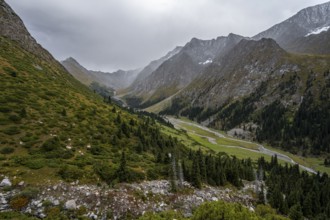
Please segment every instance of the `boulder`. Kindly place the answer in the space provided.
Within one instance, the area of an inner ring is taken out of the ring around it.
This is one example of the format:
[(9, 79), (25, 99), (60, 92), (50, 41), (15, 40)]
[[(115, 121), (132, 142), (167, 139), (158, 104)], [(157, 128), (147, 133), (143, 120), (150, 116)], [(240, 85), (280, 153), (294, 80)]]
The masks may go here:
[(25, 183), (26, 182), (22, 181), (18, 183), (18, 186), (24, 186)]
[(12, 186), (12, 184), (10, 180), (6, 177), (1, 181), (0, 186), (0, 187), (11, 186)]
[(69, 210), (73, 210), (77, 209), (76, 201), (74, 200), (68, 200), (65, 204), (65, 208)]

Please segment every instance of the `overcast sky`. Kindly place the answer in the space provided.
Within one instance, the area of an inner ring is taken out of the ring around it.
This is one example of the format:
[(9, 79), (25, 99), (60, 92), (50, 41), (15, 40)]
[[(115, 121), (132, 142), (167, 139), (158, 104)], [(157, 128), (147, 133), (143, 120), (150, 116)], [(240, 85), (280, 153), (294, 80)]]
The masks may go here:
[(112, 71), (118, 69), (132, 69), (145, 66), (151, 61), (164, 55), (178, 45), (183, 45), (194, 37), (202, 39), (210, 39), (234, 33), (246, 36), (252, 36), (288, 18), (306, 7), (326, 2), (329, 0), (6, 0), (22, 19), (30, 32), (40, 44), (51, 52), (59, 61), (71, 56), (76, 58), (81, 64), (89, 69), (95, 70)]

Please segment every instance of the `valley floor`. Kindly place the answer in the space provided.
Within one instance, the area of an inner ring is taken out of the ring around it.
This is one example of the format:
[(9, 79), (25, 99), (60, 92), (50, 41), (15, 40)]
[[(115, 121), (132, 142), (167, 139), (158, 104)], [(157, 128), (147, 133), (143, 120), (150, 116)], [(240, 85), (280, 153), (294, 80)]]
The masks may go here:
[(270, 157), (276, 155), (280, 161), (289, 163), (294, 164), (299, 164), (300, 168), (314, 174), (318, 172), (317, 171), (330, 173), (330, 169), (326, 167), (320, 165), (321, 161), (319, 158), (319, 160), (310, 158), (301, 158), (295, 155), (276, 149), (256, 143), (239, 139), (234, 138), (229, 136), (223, 132), (217, 131), (188, 120), (169, 117), (168, 116), (168, 120), (178, 129), (182, 129), (187, 132), (188, 136), (203, 146), (213, 151), (218, 152), (225, 152), (230, 155), (234, 155), (240, 158), (246, 158), (251, 157), (252, 159), (256, 159), (261, 156), (270, 159)]

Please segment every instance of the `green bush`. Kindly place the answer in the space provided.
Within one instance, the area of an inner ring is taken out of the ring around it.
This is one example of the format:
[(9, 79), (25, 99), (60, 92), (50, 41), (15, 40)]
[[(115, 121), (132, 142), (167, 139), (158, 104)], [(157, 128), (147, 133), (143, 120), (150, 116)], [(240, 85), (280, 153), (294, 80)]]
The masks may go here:
[(147, 176), (148, 180), (154, 180), (159, 179), (160, 176), (158, 172), (156, 171), (158, 170), (152, 169), (148, 169), (147, 172)]
[(49, 139), (43, 144), (41, 148), (45, 151), (53, 151), (58, 149), (61, 148), (61, 144), (59, 138), (57, 137), (53, 137), (55, 138)]
[(15, 126), (11, 126), (11, 127), (5, 129), (3, 132), (8, 135), (12, 135), (19, 134), (20, 133), (20, 129), (19, 128)]
[(193, 215), (192, 220), (219, 220), (223, 219), (230, 220), (257, 220), (261, 219), (257, 217), (256, 214), (251, 212), (240, 204), (236, 203), (227, 203), (223, 201), (220, 201), (216, 202), (207, 202), (203, 204), (197, 208)]
[(0, 112), (6, 113), (11, 112), (11, 108), (10, 108), (6, 106), (0, 106)]
[(26, 162), (26, 166), (31, 169), (40, 169), (44, 167), (45, 165), (45, 161), (42, 159), (31, 159)]
[(36, 198), (39, 192), (40, 191), (36, 188), (32, 187), (28, 187), (26, 188), (22, 191), (21, 191), (20, 195), (21, 197), (25, 197), (29, 199), (30, 200)]
[(143, 172), (131, 169), (128, 169), (128, 182), (139, 182), (145, 180), (145, 174)]
[(47, 162), (47, 166), (51, 168), (57, 168), (61, 167), (62, 162), (61, 159), (48, 159)]
[(22, 196), (19, 196), (12, 198), (10, 202), (10, 208), (14, 209), (12, 210), (20, 211), (28, 205), (29, 201), (30, 200), (26, 197)]
[(104, 152), (105, 151), (103, 147), (97, 146), (93, 146), (90, 148), (90, 152), (94, 155), (102, 155)]
[(184, 220), (187, 218), (184, 218), (182, 214), (174, 211), (163, 211), (165, 212), (155, 213), (151, 212), (147, 212), (137, 220), (170, 220), (175, 219), (180, 220)]
[(93, 165), (93, 167), (94, 171), (99, 175), (102, 180), (108, 183), (112, 183), (110, 182), (114, 179), (115, 173), (115, 171), (108, 163), (104, 162), (98, 162)]
[(5, 220), (38, 220), (38, 218), (33, 217), (23, 214), (16, 212), (0, 212), (0, 219)]
[(56, 158), (70, 159), (71, 158), (74, 156), (73, 152), (70, 150), (65, 149), (62, 145), (59, 138), (57, 137), (53, 137), (55, 138), (49, 139), (43, 144), (41, 148), (44, 153), (45, 157), (49, 159)]
[(7, 118), (10, 120), (14, 122), (16, 122), (16, 123), (21, 121), (21, 117), (17, 115), (13, 115), (15, 114), (11, 115)]
[(83, 175), (83, 171), (76, 166), (66, 165), (60, 169), (58, 173), (64, 180), (69, 181), (76, 180), (80, 179)]
[(14, 148), (10, 147), (3, 147), (0, 151), (1, 154), (10, 154), (14, 152), (16, 150)]

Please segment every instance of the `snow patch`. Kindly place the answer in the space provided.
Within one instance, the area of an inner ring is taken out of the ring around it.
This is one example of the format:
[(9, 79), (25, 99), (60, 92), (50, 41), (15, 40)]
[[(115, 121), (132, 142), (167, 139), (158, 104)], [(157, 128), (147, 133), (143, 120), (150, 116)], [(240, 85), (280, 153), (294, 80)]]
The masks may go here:
[(316, 35), (322, 33), (320, 32), (328, 31), (330, 28), (330, 26), (326, 26), (328, 27), (320, 27), (315, 29), (311, 32), (305, 35), (305, 37), (307, 37), (311, 35)]
[(200, 65), (206, 65), (213, 62), (212, 59), (207, 59), (207, 60), (203, 62), (199, 62)]

